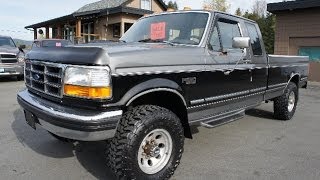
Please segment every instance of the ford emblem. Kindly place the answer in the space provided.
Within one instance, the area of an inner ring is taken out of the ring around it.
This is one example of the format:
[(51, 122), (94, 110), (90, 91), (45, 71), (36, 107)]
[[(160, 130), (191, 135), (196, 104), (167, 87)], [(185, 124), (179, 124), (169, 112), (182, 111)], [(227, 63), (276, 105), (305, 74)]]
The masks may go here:
[(38, 74), (34, 74), (33, 77), (35, 80), (40, 80), (41, 78), (42, 77)]

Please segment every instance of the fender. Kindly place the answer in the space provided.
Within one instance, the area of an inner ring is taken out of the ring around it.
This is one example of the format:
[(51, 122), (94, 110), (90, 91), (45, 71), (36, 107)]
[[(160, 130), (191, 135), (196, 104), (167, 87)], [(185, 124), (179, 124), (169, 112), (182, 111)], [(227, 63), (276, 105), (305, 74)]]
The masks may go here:
[(115, 104), (122, 106), (127, 106), (131, 103), (136, 99), (144, 95), (149, 93), (161, 91), (165, 91), (173, 93), (179, 96), (186, 107), (187, 107), (187, 103), (182, 94), (182, 88), (175, 82), (167, 79), (157, 78), (158, 79), (154, 79), (143, 82), (137, 85), (132, 88), (122, 97), (120, 101)]
[(298, 89), (299, 87), (300, 79), (301, 75), (298, 73), (292, 73), (288, 81), (286, 86), (283, 91), (285, 91), (287, 87), (291, 81), (295, 76), (298, 76), (299, 81), (298, 84)]

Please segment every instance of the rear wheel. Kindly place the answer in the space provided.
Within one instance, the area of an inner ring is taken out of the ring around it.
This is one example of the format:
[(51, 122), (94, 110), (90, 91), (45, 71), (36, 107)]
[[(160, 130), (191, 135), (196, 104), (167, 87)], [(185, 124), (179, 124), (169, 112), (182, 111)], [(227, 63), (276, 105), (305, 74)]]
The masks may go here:
[(173, 174), (179, 164), (183, 152), (184, 138), (183, 128), (179, 119), (173, 112), (161, 107), (149, 105), (135, 107), (135, 108), (125, 113), (118, 127), (116, 135), (112, 140), (110, 149), (108, 153), (109, 166), (113, 169), (119, 179), (169, 179)]
[(275, 98), (274, 103), (274, 117), (280, 120), (291, 120), (295, 112), (298, 100), (298, 88), (296, 84), (292, 82), (290, 82), (287, 87), (283, 95), (279, 97)]

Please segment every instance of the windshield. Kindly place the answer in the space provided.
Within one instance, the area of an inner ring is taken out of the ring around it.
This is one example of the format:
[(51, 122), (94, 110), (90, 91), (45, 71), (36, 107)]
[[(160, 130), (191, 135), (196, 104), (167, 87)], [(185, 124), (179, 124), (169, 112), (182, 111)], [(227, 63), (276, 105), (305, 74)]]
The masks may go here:
[(15, 44), (11, 38), (5, 37), (0, 37), (0, 46), (3, 46), (16, 47)]
[(209, 15), (208, 13), (188, 12), (190, 13), (176, 13), (160, 15), (153, 16), (141, 19), (132, 26), (124, 35), (120, 40), (126, 42), (167, 42), (179, 44), (197, 45), (200, 43), (206, 27)]

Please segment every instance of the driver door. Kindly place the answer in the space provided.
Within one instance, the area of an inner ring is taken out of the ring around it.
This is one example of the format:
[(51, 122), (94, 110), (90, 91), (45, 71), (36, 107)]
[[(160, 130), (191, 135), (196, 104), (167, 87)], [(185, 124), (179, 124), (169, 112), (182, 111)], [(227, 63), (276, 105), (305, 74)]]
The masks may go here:
[(208, 74), (208, 79), (207, 94), (211, 95), (206, 99), (206, 103), (215, 103), (211, 108), (216, 109), (211, 112), (216, 113), (241, 108), (247, 105), (246, 96), (250, 94), (250, 90), (252, 78), (251, 65), (243, 61), (246, 55), (244, 49), (237, 49), (232, 46), (234, 37), (241, 37), (243, 36), (240, 29), (240, 22), (238, 22), (236, 18), (223, 17), (219, 17), (214, 25), (209, 39), (207, 51), (208, 51), (208, 57), (206, 67)]

